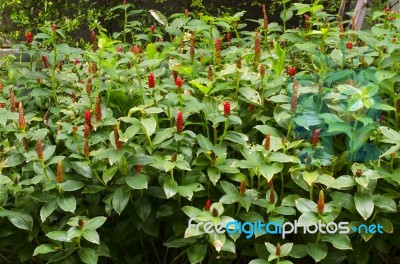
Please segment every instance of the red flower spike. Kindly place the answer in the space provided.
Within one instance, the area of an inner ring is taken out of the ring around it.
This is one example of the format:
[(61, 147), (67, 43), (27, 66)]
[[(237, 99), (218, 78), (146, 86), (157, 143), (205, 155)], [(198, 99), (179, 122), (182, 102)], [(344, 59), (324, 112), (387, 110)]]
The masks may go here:
[(48, 68), (49, 67), (47, 57), (44, 55), (42, 55), (42, 60), (45, 68)]
[(268, 18), (266, 9), (266, 5), (264, 4), (262, 4), (263, 18), (264, 25), (264, 29), (267, 30), (268, 28)]
[(242, 62), (240, 56), (236, 61), (236, 67), (239, 69), (241, 69), (242, 65)]
[(114, 137), (115, 145), (118, 151), (119, 150), (122, 148), (122, 143), (119, 139), (119, 126), (117, 123), (114, 127)]
[(135, 170), (138, 174), (139, 173), (142, 171), (142, 165), (141, 164), (137, 164), (136, 166), (135, 164)]
[(214, 75), (213, 71), (213, 67), (211, 66), (209, 66), (208, 71), (208, 79), (211, 81), (213, 81), (214, 77), (213, 75)]
[(84, 137), (86, 140), (89, 139), (90, 135), (90, 126), (87, 124), (85, 124), (84, 129)]
[(123, 5), (127, 4), (126, 3), (126, 0), (123, 0)]
[(22, 140), (22, 144), (25, 150), (28, 150), (29, 148), (29, 143), (27, 139), (25, 138), (27, 137), (23, 137)]
[(33, 36), (31, 32), (26, 32), (25, 34), (27, 43), (30, 44), (33, 40)]
[(100, 122), (102, 119), (101, 102), (101, 100), (100, 96), (97, 96), (96, 100), (95, 109), (95, 117), (97, 122)]
[(324, 202), (325, 204), (324, 198), (324, 194), (323, 190), (320, 190), (319, 195), (317, 207), (317, 210), (318, 214), (322, 214), (324, 211)]
[(87, 94), (89, 97), (91, 94), (91, 86), (92, 80), (89, 78), (86, 83), (86, 87), (85, 85)]
[(242, 180), (240, 184), (239, 191), (240, 189), (240, 195), (244, 195), (246, 191), (246, 184), (245, 180)]
[(63, 183), (64, 181), (63, 168), (61, 160), (59, 163), (58, 161), (57, 168), (57, 175), (56, 179), (57, 183)]
[(40, 138), (38, 138), (36, 147), (37, 155), (39, 160), (43, 160), (43, 150)]
[(25, 122), (24, 111), (22, 103), (20, 101), (19, 105), (18, 110), (19, 108), (19, 126), (22, 131), (25, 131), (26, 124)]
[(211, 204), (211, 200), (209, 199), (208, 198), (205, 204), (205, 211), (210, 211)]
[(74, 65), (75, 65), (79, 64), (79, 60), (76, 58), (74, 61)]
[(121, 46), (120, 45), (117, 49), (118, 52), (121, 53), (123, 52), (123, 47)]
[(313, 132), (312, 141), (312, 146), (315, 147), (317, 146), (318, 142), (319, 133), (321, 129), (319, 129), (321, 128), (317, 129)]
[(220, 63), (220, 59), (221, 43), (221, 39), (219, 38), (217, 38), (215, 43), (215, 47), (216, 55), (215, 53), (216, 57), (215, 55), (216, 62), (215, 60), (216, 65), (219, 65)]
[(288, 73), (290, 77), (291, 77), (295, 76), (296, 72), (296, 68), (293, 66), (292, 66), (288, 69)]
[(58, 25), (54, 24), (52, 26), (51, 25), (52, 31), (56, 31), (57, 30), (57, 26)]
[(194, 58), (195, 54), (195, 37), (194, 32), (191, 33), (190, 42), (190, 54), (192, 59)]
[(177, 89), (181, 89), (182, 86), (184, 82), (182, 78), (181, 77), (177, 77), (175, 81), (175, 83), (177, 87)]
[(223, 105), (224, 110), (224, 114), (226, 117), (230, 115), (231, 108), (230, 103), (229, 101), (225, 101)]
[(187, 18), (189, 14), (189, 10), (187, 8), (185, 11), (185, 15)]
[(281, 247), (279, 241), (276, 246), (275, 255), (279, 257), (281, 254)]
[(268, 183), (268, 184), (270, 188), (274, 188), (274, 186), (273, 179), (271, 179)]
[(10, 104), (10, 111), (13, 112), (15, 111), (15, 97), (14, 92), (12, 89), (10, 92), (10, 100), (9, 98)]
[(392, 39), (392, 43), (396, 43), (396, 38), (395, 35)]
[(265, 75), (265, 70), (266, 72), (265, 66), (266, 65), (262, 64), (260, 66), (260, 78), (263, 79)]
[(254, 104), (249, 104), (249, 110), (252, 111), (254, 110), (255, 106)]
[(275, 194), (274, 189), (272, 186), (270, 189), (270, 193), (269, 200), (270, 204), (274, 204), (275, 202)]
[(386, 9), (385, 7), (385, 12), (388, 13), (392, 10), (390, 9), (389, 5), (387, 5)]
[(176, 81), (176, 80), (178, 76), (178, 71), (174, 70), (173, 71), (173, 78), (175, 83)]
[(93, 48), (94, 53), (98, 48), (96, 35), (95, 31), (92, 31), (91, 33)]
[(184, 128), (183, 121), (183, 115), (181, 111), (178, 111), (176, 122), (177, 133), (180, 134), (182, 133)]
[(226, 37), (228, 44), (229, 47), (231, 44), (231, 34), (229, 31), (227, 34), (226, 32)]
[(85, 119), (85, 123), (90, 127), (91, 127), (91, 111), (89, 110), (85, 110), (85, 114), (84, 115)]
[(89, 145), (87, 140), (85, 140), (84, 150), (84, 154), (86, 158), (88, 158), (90, 154), (90, 152)]
[(260, 40), (258, 32), (256, 32), (255, 34), (255, 38), (254, 55), (254, 63), (258, 63), (261, 53), (261, 47)]
[(269, 132), (266, 136), (265, 143), (264, 141), (264, 146), (265, 150), (270, 150), (270, 144), (271, 136)]
[(350, 50), (354, 47), (353, 46), (352, 41), (351, 43), (350, 41), (346, 43), (346, 48)]
[(74, 92), (73, 90), (71, 95), (72, 101), (73, 103), (77, 101), (77, 98), (75, 90)]
[(151, 72), (148, 76), (148, 82), (149, 88), (154, 88), (155, 86), (155, 77), (153, 72)]
[(298, 80), (296, 79), (294, 79), (293, 88), (292, 96), (291, 101), (291, 108), (292, 112), (295, 112), (297, 108), (297, 101), (298, 97), (297, 99), (298, 93)]
[(38, 79), (37, 77), (36, 82), (39, 86), (41, 82), (41, 81), (39, 77)]
[(215, 208), (213, 208), (212, 214), (214, 217), (218, 217), (219, 215), (219, 213), (217, 209)]
[(73, 128), (72, 129), (74, 133), (77, 133), (78, 131), (78, 127), (77, 126), (73, 126)]
[(5, 108), (5, 103), (0, 103), (0, 108)]
[(154, 33), (155, 29), (155, 27), (156, 26), (152, 25), (150, 27), (150, 32), (153, 33)]
[(131, 47), (131, 50), (134, 54), (137, 58), (138, 57), (140, 53), (140, 47), (138, 45), (134, 45), (132, 49)]

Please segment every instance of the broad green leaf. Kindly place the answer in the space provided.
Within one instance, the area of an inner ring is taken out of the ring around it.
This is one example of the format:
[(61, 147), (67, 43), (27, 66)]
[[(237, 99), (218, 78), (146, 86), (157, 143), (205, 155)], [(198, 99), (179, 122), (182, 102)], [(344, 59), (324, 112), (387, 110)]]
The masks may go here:
[(78, 252), (79, 256), (83, 263), (88, 264), (97, 264), (98, 262), (98, 257), (95, 250), (90, 248), (80, 248)]
[(87, 221), (84, 226), (85, 229), (96, 229), (100, 227), (104, 224), (107, 219), (107, 218), (103, 216), (99, 216), (94, 218), (93, 218)]
[(56, 200), (54, 200), (52, 201), (46, 202), (43, 206), (40, 211), (40, 217), (42, 222), (44, 222), (47, 218), (47, 217), (51, 215), (51, 213), (55, 211), (58, 207), (58, 204)]
[(74, 196), (68, 195), (63, 195), (58, 198), (57, 202), (60, 208), (64, 211), (74, 213), (76, 208), (76, 200)]
[(8, 215), (8, 218), (11, 223), (16, 227), (20, 229), (32, 231), (33, 225), (33, 219), (29, 212), (24, 210), (22, 211), (12, 211), (12, 214)]
[(117, 188), (113, 195), (112, 201), (112, 205), (115, 211), (120, 215), (128, 203), (129, 201), (130, 195), (130, 191), (123, 187), (124, 186)]
[(355, 206), (360, 215), (366, 220), (367, 219), (372, 215), (374, 208), (374, 204), (372, 196), (368, 194), (364, 193), (357, 192), (354, 196)]
[(307, 251), (310, 256), (317, 262), (321, 261), (322, 260), (326, 257), (328, 252), (328, 248), (326, 244), (324, 243), (307, 243)]
[(82, 236), (88, 241), (95, 244), (100, 244), (100, 239), (98, 234), (95, 230), (91, 229), (87, 229), (83, 231)]
[(52, 252), (55, 252), (57, 247), (56, 245), (48, 244), (43, 244), (39, 246), (34, 250), (33, 256), (39, 255), (40, 254), (44, 254)]
[(137, 174), (133, 175), (130, 175), (125, 178), (127, 185), (133, 189), (139, 189), (139, 190), (148, 188), (148, 184), (146, 175), (142, 174)]
[(352, 250), (352, 247), (350, 239), (348, 236), (349, 235), (336, 233), (334, 234), (330, 234), (322, 235), (321, 238), (322, 241), (331, 243), (334, 247), (340, 250)]
[(219, 180), (221, 176), (221, 174), (218, 170), (217, 168), (213, 167), (208, 167), (207, 172), (209, 178), (214, 185), (214, 187)]
[(199, 263), (204, 259), (207, 254), (207, 244), (205, 243), (196, 243), (192, 245), (191, 245), (188, 250), (187, 253), (189, 260), (191, 264), (198, 263)]
[(178, 183), (173, 180), (169, 178), (165, 179), (163, 186), (165, 194), (167, 198), (168, 199), (175, 195), (177, 193), (178, 189)]
[(142, 198), (144, 199), (137, 199), (135, 202), (135, 208), (137, 213), (142, 220), (143, 221), (145, 221), (149, 215), (151, 211), (151, 205), (150, 201), (146, 198)]

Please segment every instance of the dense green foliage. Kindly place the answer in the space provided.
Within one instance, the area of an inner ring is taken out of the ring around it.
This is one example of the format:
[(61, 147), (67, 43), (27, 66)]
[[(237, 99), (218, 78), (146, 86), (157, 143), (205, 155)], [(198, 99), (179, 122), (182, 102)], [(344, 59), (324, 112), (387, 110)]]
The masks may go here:
[[(217, 17), (181, 12), (167, 18), (157, 11), (151, 11), (152, 23), (146, 26), (135, 20), (138, 11), (129, 2), (109, 9), (124, 18), (121, 32), (110, 34), (104, 29), (92, 32), (92, 41), (83, 49), (68, 46), (63, 26), (49, 24), (38, 34), (26, 33), (27, 41), (15, 47), (30, 57), (28, 64), (11, 55), (0, 60), (0, 148), (0, 256), (5, 263), (246, 263), (256, 264), (277, 263), (397, 263), (399, 248), (399, 157), (397, 153), (400, 146), (399, 119), (399, 45), (397, 40), (400, 24), (397, 14), (389, 11), (376, 11), (373, 16), (375, 26), (369, 31), (351, 30), (351, 21), (338, 22), (336, 17), (324, 12), (322, 4), (293, 4), (281, 15), (286, 21), (293, 15), (301, 16), (305, 23), (293, 31), (260, 18), (257, 31), (246, 31), (241, 12), (228, 16)], [(297, 222), (301, 225), (347, 221), (350, 227), (375, 223), (383, 226), (383, 234), (351, 231), (347, 234), (302, 233), (291, 234), (283, 239), (278, 235), (257, 233), (248, 239), (244, 234), (210, 234), (188, 227), (190, 217), (196, 222), (226, 223), (235, 220), (253, 222)]]

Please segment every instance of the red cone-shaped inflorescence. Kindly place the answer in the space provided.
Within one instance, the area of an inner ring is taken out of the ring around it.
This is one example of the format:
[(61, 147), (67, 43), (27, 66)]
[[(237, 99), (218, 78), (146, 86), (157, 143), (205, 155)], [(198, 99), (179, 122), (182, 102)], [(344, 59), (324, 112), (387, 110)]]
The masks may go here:
[(185, 11), (185, 17), (188, 17), (189, 15), (189, 10), (187, 8)]
[(132, 49), (131, 47), (131, 51), (134, 53), (135, 57), (138, 57), (140, 54), (140, 50), (141, 50), (139, 46), (138, 45), (134, 45)]
[(0, 103), (0, 108), (5, 108), (5, 103)]
[(154, 88), (155, 86), (155, 77), (153, 72), (151, 72), (150, 74), (149, 72), (148, 78), (148, 82), (149, 88)]
[(298, 80), (296, 79), (294, 79), (292, 95), (291, 102), (291, 108), (292, 112), (295, 112), (297, 109), (297, 104), (298, 88)]
[(97, 122), (101, 121), (102, 119), (101, 103), (101, 99), (100, 96), (98, 96), (96, 97), (95, 112), (95, 117)]
[(242, 180), (240, 184), (239, 191), (240, 191), (240, 195), (244, 195), (246, 191), (246, 184), (245, 180)]
[(324, 212), (324, 205), (325, 203), (324, 198), (324, 194), (323, 190), (320, 190), (319, 195), (317, 207), (317, 211), (320, 215), (321, 214)]
[(237, 69), (241, 69), (242, 65), (242, 61), (240, 57), (236, 60), (236, 67)]
[(339, 35), (340, 39), (343, 39), (344, 37), (344, 27), (343, 22), (340, 18), (339, 27), (339, 33), (340, 31)]
[(195, 54), (195, 37), (194, 32), (191, 33), (190, 42), (190, 55), (192, 59), (194, 58)]
[(122, 143), (119, 139), (119, 126), (117, 123), (114, 127), (114, 137), (115, 145), (118, 151), (119, 150), (122, 148)]
[(267, 30), (268, 28), (268, 18), (267, 14), (266, 5), (264, 4), (262, 4), (263, 18), (264, 26), (264, 30)]
[(351, 30), (356, 30), (355, 16), (354, 18), (354, 15), (351, 19)]
[(25, 34), (27, 43), (29, 44), (32, 43), (33, 39), (33, 36), (31, 32), (26, 32)]
[(317, 146), (318, 140), (320, 129), (316, 129), (313, 133), (312, 140), (312, 146), (315, 147)]
[(10, 100), (9, 98), (10, 104), (10, 111), (13, 112), (15, 111), (15, 97), (14, 92), (11, 88), (10, 93)]
[(182, 85), (183, 85), (184, 81), (181, 77), (177, 77), (175, 81), (175, 86), (176, 84), (177, 89), (181, 89)]
[(90, 136), (90, 127), (89, 125), (85, 123), (84, 130), (84, 136), (85, 140), (88, 140)]
[(63, 167), (61, 160), (59, 163), (58, 161), (57, 168), (57, 174), (56, 179), (57, 183), (62, 183), (64, 182)]
[(150, 32), (153, 33), (155, 32), (155, 27), (156, 26), (152, 25), (150, 27)]
[(88, 158), (90, 154), (89, 144), (87, 140), (85, 140), (84, 149), (84, 154), (86, 158)]
[(141, 164), (137, 164), (136, 166), (135, 164), (135, 170), (138, 174), (139, 173), (142, 171), (142, 165)]
[(36, 148), (37, 156), (39, 160), (43, 160), (43, 149), (42, 144), (40, 138), (38, 138)]
[(178, 111), (178, 112), (176, 120), (176, 125), (177, 131), (180, 135), (182, 133), (184, 128), (183, 119), (183, 115), (181, 111)]
[(77, 101), (77, 96), (75, 91), (72, 91), (71, 96), (72, 101), (73, 103)]
[(96, 33), (97, 32), (93, 31), (91, 33), (93, 47), (93, 51), (96, 51), (98, 48), (97, 42)]
[(47, 57), (46, 55), (42, 55), (42, 59), (44, 67), (47, 68), (49, 67)]
[(260, 58), (261, 53), (261, 49), (260, 38), (258, 32), (256, 32), (255, 35), (254, 42), (255, 40), (254, 53), (254, 63), (258, 63), (258, 62)]
[(269, 200), (270, 204), (274, 204), (275, 202), (275, 194), (274, 189), (272, 186), (270, 189), (270, 193)]
[(87, 95), (90, 96), (91, 94), (91, 86), (92, 80), (89, 78), (87, 81), (85, 86)]
[(25, 122), (24, 111), (22, 103), (20, 101), (19, 105), (18, 110), (19, 108), (19, 126), (22, 131), (25, 131), (26, 124)]
[(208, 79), (211, 81), (213, 81), (214, 77), (213, 67), (211, 66), (209, 66), (208, 71)]
[(217, 38), (215, 42), (215, 64), (218, 65), (220, 64), (221, 56), (220, 57), (221, 47), (221, 39), (219, 38)]
[(255, 106), (254, 104), (249, 104), (249, 110), (252, 111), (254, 110)]
[(308, 34), (310, 30), (310, 26), (309, 17), (307, 14), (304, 15), (305, 19), (306, 35), (306, 40), (309, 40), (310, 39), (310, 35)]
[(291, 77), (295, 76), (296, 72), (296, 68), (294, 66), (290, 66), (292, 67), (289, 67), (288, 71), (288, 75)]
[(270, 150), (270, 145), (271, 137), (269, 132), (266, 136), (264, 144), (264, 148), (267, 150)]
[(229, 32), (226, 33), (226, 37), (228, 44), (228, 46), (231, 46), (231, 33)]
[(89, 110), (85, 110), (85, 114), (84, 115), (85, 119), (85, 123), (89, 126), (90, 129), (91, 125), (91, 111)]
[(210, 211), (211, 204), (211, 200), (209, 199), (208, 198), (205, 204), (205, 211)]
[(266, 69), (265, 68), (265, 64), (261, 64), (260, 67), (260, 78), (263, 79), (264, 78)]
[(57, 25), (56, 24), (52, 24), (51, 29), (52, 27), (52, 31), (56, 31), (57, 29)]
[(178, 71), (174, 70), (173, 71), (172, 73), (174, 82), (176, 82), (176, 80), (178, 77)]
[(346, 43), (346, 48), (350, 50), (354, 47), (353, 46), (352, 41), (351, 43), (350, 41)]
[(279, 241), (276, 246), (275, 255), (279, 257), (281, 254), (281, 247)]
[(225, 101), (223, 105), (224, 110), (224, 114), (226, 117), (230, 115), (231, 110), (231, 106), (229, 101)]

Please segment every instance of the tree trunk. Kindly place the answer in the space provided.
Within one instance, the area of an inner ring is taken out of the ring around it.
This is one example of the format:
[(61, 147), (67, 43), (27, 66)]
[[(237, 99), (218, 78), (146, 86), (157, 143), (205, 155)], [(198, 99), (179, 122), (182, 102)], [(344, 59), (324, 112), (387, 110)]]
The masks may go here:
[(355, 20), (355, 28), (356, 30), (361, 29), (363, 24), (367, 9), (367, 4), (369, 0), (357, 0), (357, 2), (353, 16)]

